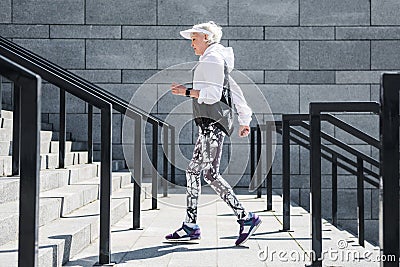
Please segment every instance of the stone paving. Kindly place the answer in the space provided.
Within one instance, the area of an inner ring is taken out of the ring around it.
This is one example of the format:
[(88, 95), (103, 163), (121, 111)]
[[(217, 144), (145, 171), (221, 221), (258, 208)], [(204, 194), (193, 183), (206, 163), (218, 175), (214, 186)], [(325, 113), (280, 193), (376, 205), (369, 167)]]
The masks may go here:
[[(141, 215), (142, 230), (131, 230), (132, 222), (132, 213), (130, 213), (112, 228), (112, 259), (118, 267), (139, 266), (241, 266), (304, 266), (310, 263), (311, 250), (310, 217), (307, 211), (295, 205), (291, 207), (292, 232), (281, 232), (282, 224), (282, 198), (278, 195), (273, 196), (273, 211), (266, 211), (265, 195), (260, 200), (246, 190), (240, 190), (237, 195), (249, 212), (253, 211), (260, 215), (263, 222), (251, 239), (241, 246), (236, 247), (234, 243), (238, 233), (238, 225), (232, 211), (205, 186), (200, 199), (199, 217), (198, 222), (202, 232), (202, 239), (195, 243), (171, 243), (164, 241), (164, 236), (181, 225), (185, 212), (184, 208), (185, 198), (183, 189), (170, 189), (168, 197), (159, 197), (159, 210), (151, 210), (151, 199), (147, 198), (143, 203)], [(324, 266), (380, 266), (376, 260), (379, 254), (379, 249), (367, 243), (365, 249), (357, 245), (357, 238), (345, 231), (340, 230), (323, 220), (323, 249), (326, 253), (323, 263)], [(98, 248), (98, 243), (96, 242), (72, 259), (66, 266), (92, 266), (97, 262)]]

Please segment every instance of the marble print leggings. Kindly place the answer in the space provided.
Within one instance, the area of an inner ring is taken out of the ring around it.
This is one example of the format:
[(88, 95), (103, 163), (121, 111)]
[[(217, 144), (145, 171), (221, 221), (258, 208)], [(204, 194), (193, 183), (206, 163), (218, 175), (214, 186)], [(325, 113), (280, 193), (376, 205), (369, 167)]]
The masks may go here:
[(197, 217), (197, 212), (198, 200), (201, 189), (201, 183), (200, 178), (202, 170), (203, 172), (204, 179), (211, 187), (232, 209), (238, 219), (244, 218), (247, 214), (242, 205), (237, 198), (231, 187), (222, 177), (219, 172), (220, 161), (225, 133), (212, 124), (203, 130), (200, 126), (199, 129), (199, 135), (195, 145), (192, 158), (186, 171), (187, 187), (187, 202), (186, 223), (196, 223)]

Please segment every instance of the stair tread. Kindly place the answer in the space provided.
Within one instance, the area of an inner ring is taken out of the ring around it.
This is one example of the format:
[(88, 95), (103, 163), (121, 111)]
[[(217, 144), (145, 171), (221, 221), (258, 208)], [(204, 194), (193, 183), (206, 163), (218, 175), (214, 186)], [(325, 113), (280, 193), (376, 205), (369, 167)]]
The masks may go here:
[[(99, 200), (97, 200), (77, 210), (76, 210), (69, 215), (54, 221), (39, 228), (39, 260), (46, 253), (50, 253), (51, 257), (55, 250), (54, 245), (63, 245), (66, 238), (72, 238), (75, 233), (81, 232), (88, 228), (94, 231), (90, 235), (91, 241), (87, 240), (87, 245), (81, 248), (81, 250), (92, 243), (92, 241), (98, 238), (98, 231), (92, 226), (97, 226), (99, 222)], [(15, 240), (0, 246), (0, 262), (14, 262), (16, 267), (18, 262), (10, 260), (17, 259), (18, 240)], [(117, 209), (121, 205), (128, 200), (118, 199), (112, 199), (111, 204), (111, 210)], [(75, 254), (71, 253), (70, 252), (69, 259)], [(14, 266), (13, 264), (8, 266)], [(50, 262), (49, 266), (51, 266)]]

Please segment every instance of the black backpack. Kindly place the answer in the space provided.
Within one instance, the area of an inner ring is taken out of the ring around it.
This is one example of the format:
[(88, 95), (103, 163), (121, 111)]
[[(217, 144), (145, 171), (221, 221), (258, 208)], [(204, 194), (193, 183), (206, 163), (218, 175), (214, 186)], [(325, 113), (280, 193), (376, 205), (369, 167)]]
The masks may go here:
[(199, 104), (196, 98), (193, 99), (193, 114), (196, 125), (204, 129), (211, 124), (216, 124), (216, 126), (229, 136), (233, 133), (233, 118), (232, 103), (232, 99), (229, 81), (229, 73), (227, 64), (224, 61), (224, 79), (223, 90), (222, 95), (220, 101), (213, 104)]

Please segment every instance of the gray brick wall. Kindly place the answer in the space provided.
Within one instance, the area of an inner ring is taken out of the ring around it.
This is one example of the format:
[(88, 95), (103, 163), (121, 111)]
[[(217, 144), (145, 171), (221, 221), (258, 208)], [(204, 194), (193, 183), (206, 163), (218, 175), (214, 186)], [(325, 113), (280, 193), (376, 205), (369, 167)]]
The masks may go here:
[[(379, 83), (382, 70), (400, 70), (400, 2), (396, 0), (284, 0), (214, 1), (140, 0), (136, 1), (54, 0), (29, 1), (25, 0), (0, 0), (0, 35), (6, 37), (126, 100), (130, 100), (142, 83), (161, 70), (175, 64), (197, 60), (188, 42), (179, 36), (179, 31), (199, 22), (213, 20), (223, 26), (223, 44), (234, 48), (237, 68), (254, 81), (269, 104), (275, 118), (279, 120), (280, 114), (307, 112), (311, 101), (379, 101)], [(293, 175), (292, 192), (293, 200), (308, 208), (309, 186), (309, 151), (296, 145), (292, 145), (291, 171)], [(355, 178), (340, 169), (339, 223), (354, 230), (356, 223), (355, 206)], [(68, 96), (68, 129), (76, 140), (84, 141), (87, 106), (76, 98)], [(58, 128), (58, 93), (56, 87), (44, 84), (43, 119)], [(369, 187), (365, 197), (368, 238), (377, 241), (377, 191)], [(233, 155), (228, 155), (232, 150), (231, 142), (244, 151), (247, 147), (246, 142), (228, 139), (222, 164), (230, 181), (237, 181), (241, 166), (232, 163), (243, 163)], [(135, 99), (134, 103), (145, 108), (167, 91), (168, 85), (174, 78), (167, 76), (156, 77), (157, 82), (166, 82), (159, 86), (149, 85), (144, 88), (146, 93)], [(345, 114), (338, 117), (353, 124), (374, 137), (378, 137), (378, 128), (376, 116)], [(326, 131), (367, 154), (377, 158), (377, 151), (331, 126), (322, 125)], [(181, 145), (176, 148), (189, 158), (196, 136), (193, 123), (187, 123), (179, 135)], [(266, 118), (265, 108), (258, 96), (250, 95), (254, 87), (243, 79), (243, 75), (235, 74), (235, 78), (240, 81), (250, 104), (259, 117)], [(166, 94), (152, 110), (163, 118), (175, 107), (181, 104), (183, 100)], [(122, 116), (115, 113), (113, 135), (114, 158), (122, 158), (121, 135)], [(281, 172), (281, 149), (278, 145), (273, 166), (274, 188), (279, 192)], [(323, 160), (324, 186), (324, 203), (329, 201), (331, 164)], [(149, 149), (151, 128), (147, 125), (145, 141)], [(188, 110), (181, 114), (174, 114), (184, 122), (190, 115)], [(245, 174), (239, 185), (247, 186), (249, 169)], [(178, 180), (184, 184), (184, 171), (177, 170)], [(10, 101), (10, 90), (6, 90), (3, 101)], [(151, 173), (148, 160), (145, 164), (145, 174)], [(181, 160), (180, 165), (182, 169), (186, 166), (188, 160)], [(328, 205), (325, 216), (330, 217)], [(97, 131), (94, 140), (100, 139)]]

